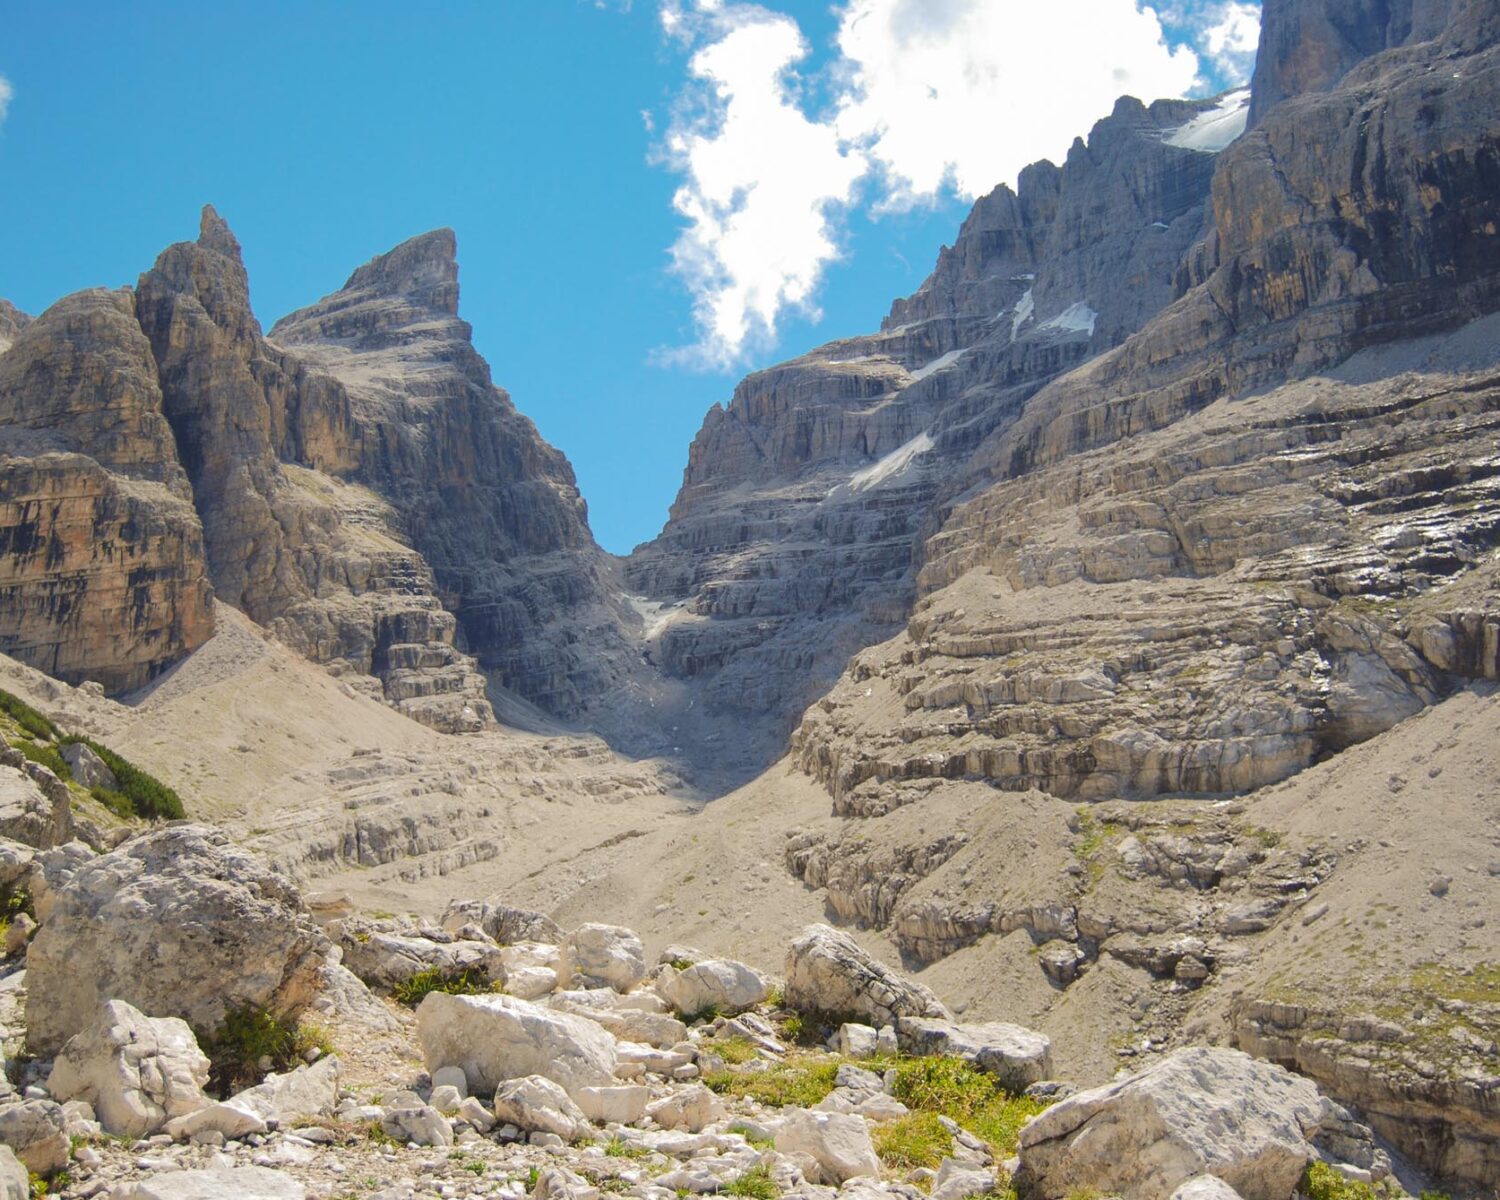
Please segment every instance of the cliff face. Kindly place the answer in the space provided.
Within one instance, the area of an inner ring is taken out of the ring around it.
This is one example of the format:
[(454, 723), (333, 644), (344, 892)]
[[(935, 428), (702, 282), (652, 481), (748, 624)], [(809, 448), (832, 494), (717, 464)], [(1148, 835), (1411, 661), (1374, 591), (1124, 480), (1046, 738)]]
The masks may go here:
[(496, 682), (559, 716), (577, 717), (607, 689), (629, 654), (621, 627), (628, 618), (616, 597), (606, 558), (594, 544), (571, 467), (491, 380), (489, 367), (472, 347), (470, 326), (457, 317), (459, 293), (454, 234), (446, 229), (414, 238), (357, 270), (341, 290), (275, 324), (270, 336), (276, 345), (339, 381), (350, 404), (352, 477), (389, 500), (398, 531), (429, 563), (445, 606), (456, 614), (469, 648)]
[(71, 683), (94, 678), (113, 691), (139, 687), (211, 635), (213, 624), (202, 528), (176, 455), (148, 342), (138, 327), (131, 293), (97, 290), (65, 298), (33, 322), (10, 310), (0, 315), (14, 340), (0, 360), (0, 547), (0, 644), (6, 652)]
[(980, 201), (919, 292), (895, 304), (880, 333), (827, 346), (744, 380), (727, 407), (712, 409), (690, 450), (683, 485), (662, 535), (630, 556), (626, 579), (657, 608), (651, 650), (666, 671), (764, 738), (763, 751), (774, 756), (790, 719), (830, 681), (852, 651), (890, 631), (909, 609), (916, 548), (935, 522), (945, 481), (991, 431), (1013, 420), (1026, 400), (1050, 379), (1116, 344), (1173, 299), (1178, 261), (1202, 233), (1215, 151), (1244, 124), (1243, 95), (1213, 101), (1140, 103), (1127, 98), (1056, 166), (1042, 162), (1023, 172), (1017, 192), (1002, 186)]
[[(1255, 125), (1215, 159), (1208, 220), (1174, 275), (1179, 295), (1131, 336), (1037, 390), (950, 469), (921, 549), (914, 612), (899, 636), (861, 652), (793, 734), (794, 762), (830, 791), (833, 827), (788, 844), (787, 864), (849, 919), (885, 928), (904, 953), (926, 962), (1022, 929), (1039, 945), (1058, 1011), (1110, 1003), (1110, 959), (1209, 993), (1219, 963), (1235, 965), (1236, 1000), (1224, 1035), (1294, 1063), (1376, 1117), (1380, 1130), (1419, 1161), (1455, 1179), (1494, 1183), (1493, 1058), (1438, 1056), (1415, 1030), (1378, 1054), (1355, 1019), (1377, 986), (1360, 978), (1359, 947), (1314, 938), (1337, 962), (1330, 971), (1302, 946), (1270, 964), (1264, 948), (1292, 943), (1318, 913), (1291, 916), (1314, 895), (1382, 895), (1384, 885), (1349, 841), (1325, 864), (1319, 782), (1294, 779), (1355, 754), (1440, 701), (1500, 675), (1500, 501), (1495, 448), (1500, 419), (1500, 15), (1492, 5), (1267, 4)], [(1276, 812), (1314, 837), (1279, 867), (1280, 885), (1252, 883), (1255, 852), (1213, 822), (1228, 813)], [(1460, 973), (1476, 960), (1462, 939), (1416, 939), (1381, 943), (1386, 981), (1433, 959)], [(961, 847), (990, 840), (988, 854), (1031, 875), (1024, 896), (998, 874), (990, 891), (947, 869)], [(1006, 826), (1035, 809), (1067, 817), (1072, 848), (1052, 857)], [(1400, 825), (1404, 777), (1366, 781), (1371, 830)], [(1419, 912), (1438, 894), (1416, 877), (1389, 883), (1392, 911)], [(1310, 811), (1292, 819), (1278, 797), (1295, 787)], [(1473, 827), (1481, 808), (1454, 797), (1454, 821)], [(1284, 18), (1323, 32), (1288, 43)], [(1155, 875), (1161, 882), (1126, 901), (1119, 890)], [(1161, 894), (1176, 887), (1194, 894), (1180, 911)], [(1358, 39), (1329, 40), (1347, 21)]]

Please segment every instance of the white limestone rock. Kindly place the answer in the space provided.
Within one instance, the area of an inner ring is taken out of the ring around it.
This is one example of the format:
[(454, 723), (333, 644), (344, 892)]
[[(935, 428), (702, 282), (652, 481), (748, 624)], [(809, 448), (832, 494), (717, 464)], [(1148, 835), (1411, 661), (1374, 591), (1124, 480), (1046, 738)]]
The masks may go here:
[(570, 1143), (587, 1134), (591, 1129), (588, 1118), (560, 1085), (540, 1074), (503, 1081), (496, 1090), (493, 1107), (496, 1118), (528, 1133), (551, 1133)]
[(898, 1043), (904, 1052), (915, 1055), (946, 1055), (960, 1057), (995, 1077), (1008, 1089), (1020, 1092), (1032, 1084), (1050, 1077), (1052, 1069), (1050, 1038), (1024, 1027), (1002, 1022), (963, 1024), (917, 1017), (903, 1017), (896, 1024)]
[(848, 935), (821, 923), (808, 926), (789, 948), (786, 960), (785, 1000), (790, 1007), (802, 1011), (847, 1013), (863, 1017), (877, 1027), (895, 1022), (898, 1017), (909, 1016), (948, 1019), (950, 1014), (927, 987), (906, 979), (875, 959)]
[(777, 1151), (787, 1154), (806, 1154), (816, 1163), (821, 1182), (838, 1185), (859, 1177), (880, 1178), (880, 1164), (874, 1150), (866, 1121), (858, 1115), (810, 1111), (798, 1109), (785, 1116), (776, 1133), (775, 1143)]
[(114, 851), (83, 862), (56, 891), (43, 924), (28, 950), (27, 1047), (37, 1055), (55, 1054), (68, 1039), (92, 1022), (105, 1000), (119, 999), (153, 1015), (182, 1017), (199, 1035), (217, 1031), (230, 1010), (253, 1005), (285, 1018), (302, 1010), (317, 992), (330, 946), (302, 903), (296, 888), (238, 847), (220, 830), (183, 822), (134, 836)]
[(236, 1200), (306, 1200), (306, 1191), (302, 1184), (283, 1172), (256, 1166), (247, 1166), (158, 1172), (139, 1180), (121, 1184), (107, 1194), (107, 1200), (225, 1200), (231, 1196)]
[(752, 968), (741, 962), (725, 959), (709, 959), (664, 977), (661, 987), (666, 998), (679, 1014), (689, 1017), (712, 1009), (724, 1015), (732, 1015), (753, 1007), (763, 1002), (770, 992), (764, 978)]
[(82, 1100), (91, 1105), (104, 1131), (117, 1136), (139, 1138), (155, 1132), (170, 1120), (196, 1112), (212, 1103), (203, 1090), (209, 1079), (210, 1063), (186, 1022), (175, 1017), (149, 1018), (124, 1001), (112, 1000), (101, 1006), (94, 1021), (65, 1044), (47, 1081), (48, 1092), (59, 1102)]
[(723, 1105), (712, 1091), (699, 1083), (676, 1092), (648, 1107), (645, 1113), (659, 1126), (665, 1129), (684, 1130), (695, 1134), (700, 1132), (708, 1125), (724, 1119), (727, 1115)]
[(417, 1009), (417, 1036), (428, 1073), (450, 1066), (462, 1068), (472, 1093), (487, 1094), (505, 1080), (535, 1074), (552, 1079), (570, 1092), (585, 1086), (613, 1085), (617, 1054), (615, 1037), (593, 1022), (572, 1014), (553, 1011), (515, 997), (503, 995), (451, 995), (433, 991)]
[(1314, 1082), (1235, 1050), (1192, 1046), (1174, 1053), (1135, 1074), (1069, 1097), (1032, 1120), (1021, 1131), (1019, 1184), (1024, 1193), (1056, 1198), (1080, 1189), (1120, 1195), (1126, 1200), (1158, 1200), (1199, 1175), (1212, 1174), (1248, 1200), (1284, 1200), (1293, 1193), (1307, 1164), (1319, 1155), (1318, 1143), (1326, 1131), (1347, 1142), (1351, 1123), (1347, 1113), (1322, 1096)]
[(569, 933), (560, 946), (561, 958), (558, 975), (565, 986), (606, 986), (626, 993), (640, 983), (646, 976), (644, 951), (640, 938), (632, 931), (622, 927), (588, 922)]

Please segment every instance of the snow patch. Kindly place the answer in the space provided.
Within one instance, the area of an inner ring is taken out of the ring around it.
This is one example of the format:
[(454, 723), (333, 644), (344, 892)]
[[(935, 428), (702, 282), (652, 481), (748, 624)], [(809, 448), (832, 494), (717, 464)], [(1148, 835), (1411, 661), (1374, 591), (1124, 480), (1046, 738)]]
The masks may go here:
[(1209, 153), (1216, 153), (1223, 150), (1238, 138), (1246, 128), (1251, 94), (1249, 88), (1227, 93), (1219, 105), (1199, 115), (1187, 124), (1167, 133), (1163, 139), (1167, 145)]
[(1081, 301), (1071, 305), (1062, 312), (1040, 325), (1038, 330), (1053, 330), (1065, 332), (1081, 332), (1092, 336), (1099, 314), (1085, 302)]
[(910, 373), (913, 382), (919, 381), (952, 365), (967, 352), (967, 348), (951, 351), (915, 370)]
[(936, 444), (927, 432), (923, 432), (870, 466), (862, 469), (852, 476), (847, 486), (852, 492), (862, 492), (879, 486), (903, 475), (908, 471), (917, 457), (932, 450)]
[(1033, 291), (1029, 288), (1016, 304), (1013, 311), (1012, 328), (1011, 336), (1014, 342), (1021, 328), (1032, 316), (1034, 312), (1034, 306)]

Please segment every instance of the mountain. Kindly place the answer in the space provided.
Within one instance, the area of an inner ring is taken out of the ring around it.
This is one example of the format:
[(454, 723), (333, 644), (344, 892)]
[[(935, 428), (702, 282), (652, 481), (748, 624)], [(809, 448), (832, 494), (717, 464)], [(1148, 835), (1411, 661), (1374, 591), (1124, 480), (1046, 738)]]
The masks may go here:
[(458, 313), (455, 241), (449, 230), (418, 237), (356, 271), (343, 291), (283, 321), (269, 341), (254, 318), (239, 244), (218, 213), (206, 208), (198, 240), (168, 247), (134, 290), (69, 296), (32, 322), (7, 305), (0, 399), (6, 442), (8, 588), (0, 599), (0, 647), (71, 682), (93, 678), (112, 692), (139, 689), (212, 635), (211, 595), (240, 609), (297, 650), (430, 725), (455, 732), (493, 723), (487, 680), (467, 650), (480, 654), (498, 695), (566, 717), (578, 715), (624, 653), (623, 625), (635, 617), (608, 583), (609, 564), (592, 540), (570, 467), (494, 385)]
[(490, 893), (570, 921), (603, 917), (724, 954), (784, 946), (788, 927), (826, 917), (926, 980), (970, 1019), (1026, 1022), (1048, 1033), (1058, 1074), (1087, 1083), (1200, 1042), (1230, 1043), (1293, 1068), (1360, 1112), (1407, 1162), (1460, 1189), (1500, 1184), (1500, 929), (1500, 787), (1495, 782), (1500, 644), (1500, 15), (1491, 0), (1268, 0), (1252, 88), (1201, 101), (1121, 101), (1059, 164), (1038, 163), (979, 201), (918, 292), (895, 302), (882, 327), (753, 374), (703, 420), (663, 532), (620, 562), (596, 548), (570, 467), (494, 383), (461, 318), (452, 232), (422, 234), (356, 270), (341, 289), (261, 332), (235, 236), (210, 208), (196, 240), (168, 248), (134, 289), (71, 295), (35, 319), (0, 305), (0, 650), (82, 689), (0, 662), (10, 684), (174, 780), (191, 802), (300, 879), (349, 890), (364, 907), (438, 914), (451, 899)]

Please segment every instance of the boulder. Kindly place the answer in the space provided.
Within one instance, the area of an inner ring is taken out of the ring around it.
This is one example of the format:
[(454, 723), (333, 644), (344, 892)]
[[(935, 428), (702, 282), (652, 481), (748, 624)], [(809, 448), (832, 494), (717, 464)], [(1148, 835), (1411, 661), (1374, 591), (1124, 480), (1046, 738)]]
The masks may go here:
[(167, 1171), (152, 1174), (143, 1179), (118, 1185), (107, 1194), (106, 1200), (225, 1200), (229, 1197), (239, 1200), (305, 1200), (306, 1192), (302, 1184), (282, 1172), (262, 1167), (251, 1166)]
[(858, 1115), (800, 1110), (793, 1111), (784, 1118), (775, 1136), (776, 1150), (784, 1154), (806, 1154), (816, 1163), (821, 1181), (836, 1186), (858, 1177), (880, 1178), (880, 1164), (873, 1147), (866, 1121)]
[(178, 1018), (149, 1018), (124, 1001), (111, 1000), (102, 1005), (94, 1022), (67, 1042), (55, 1062), (46, 1085), (56, 1101), (83, 1100), (91, 1106), (106, 1133), (138, 1139), (156, 1131), (169, 1120), (195, 1112), (212, 1103), (202, 1090), (209, 1079), (210, 1064), (186, 1022)]
[(539, 1000), (555, 990), (559, 981), (555, 970), (548, 967), (533, 967), (527, 966), (508, 970), (505, 979), (505, 988), (508, 993), (524, 1000)]
[(67, 787), (48, 770), (23, 759), (19, 752), (7, 751), (20, 761), (11, 770), (0, 765), (0, 836), (39, 849), (50, 849), (65, 843), (73, 836), (71, 801)]
[(555, 945), (563, 940), (564, 932), (556, 923), (542, 913), (511, 907), (492, 898), (484, 900), (451, 901), (440, 922), (444, 929), (455, 932), (470, 924), (476, 925), (503, 947), (522, 942), (549, 943)]
[(562, 1167), (551, 1167), (541, 1171), (531, 1194), (531, 1200), (599, 1200), (600, 1190), (582, 1177)]
[(147, 832), (79, 866), (55, 893), (49, 912), (28, 951), (27, 1046), (35, 1054), (53, 1054), (94, 1019), (104, 1001), (117, 998), (153, 1015), (181, 1017), (200, 1035), (216, 1032), (230, 1010), (255, 1006), (283, 1018), (300, 1012), (316, 994), (330, 947), (291, 884), (232, 843), (222, 831), (184, 822)]
[(8, 1146), (0, 1145), (0, 1200), (30, 1200), (31, 1194), (29, 1175), (25, 1167)]
[(387, 1110), (381, 1120), (381, 1130), (389, 1136), (403, 1143), (413, 1143), (419, 1146), (445, 1147), (453, 1145), (454, 1138), (451, 1124), (443, 1115), (429, 1105), (417, 1103), (398, 1106)]
[(0, 1107), (0, 1142), (9, 1147), (28, 1172), (39, 1175), (50, 1175), (66, 1166), (71, 1156), (71, 1145), (67, 1130), (67, 1120), (61, 1106), (50, 1100), (32, 1100)]
[(998, 1180), (995, 1171), (976, 1167), (971, 1163), (952, 1158), (945, 1158), (941, 1163), (928, 1200), (963, 1200), (967, 1197), (987, 1196), (996, 1192)]
[(1199, 1175), (1182, 1184), (1172, 1194), (1169, 1200), (1242, 1200), (1238, 1192), (1220, 1179), (1211, 1175)]
[(845, 1013), (863, 1018), (877, 1027), (894, 1023), (899, 1016), (947, 1019), (951, 1015), (928, 988), (906, 979), (872, 957), (852, 937), (821, 923), (808, 926), (789, 948), (786, 961), (785, 1001), (789, 1007), (802, 1011)]
[(471, 1092), (485, 1094), (505, 1080), (535, 1074), (550, 1078), (571, 1093), (581, 1086), (612, 1086), (617, 1058), (615, 1038), (596, 1023), (575, 1015), (550, 1010), (514, 997), (502, 995), (453, 995), (433, 991), (417, 1009), (417, 1034), (428, 1073), (449, 1065), (463, 1069)]
[(835, 1034), (833, 1047), (836, 1053), (849, 1058), (858, 1059), (867, 1059), (876, 1056), (879, 1046), (877, 1029), (867, 1025), (856, 1023), (844, 1023)]
[(1050, 1038), (1023, 1027), (1001, 1022), (959, 1024), (933, 1019), (905, 1017), (896, 1023), (898, 1045), (903, 1052), (914, 1055), (944, 1055), (962, 1058), (995, 1077), (1010, 1091), (1020, 1092), (1032, 1084), (1048, 1078), (1052, 1068)]
[(81, 742), (72, 742), (61, 746), (60, 755), (68, 764), (74, 780), (87, 790), (99, 787), (112, 791), (117, 790), (119, 785), (114, 774), (99, 755), (86, 744)]
[(389, 990), (421, 973), (435, 970), (444, 978), (454, 978), (465, 972), (477, 972), (486, 982), (503, 984), (507, 978), (500, 948), (489, 942), (458, 940), (441, 942), (421, 937), (363, 930), (356, 933), (347, 932), (342, 941), (343, 965), (370, 987)]
[(695, 1134), (701, 1132), (705, 1126), (725, 1118), (726, 1111), (716, 1095), (702, 1084), (696, 1084), (676, 1092), (648, 1107), (646, 1113), (657, 1125), (667, 1129), (684, 1129)]
[(527, 1133), (540, 1132), (553, 1134), (570, 1143), (590, 1131), (588, 1118), (559, 1085), (541, 1075), (530, 1075), (522, 1078), (506, 1080), (496, 1090), (493, 1107), (496, 1118), (502, 1122), (508, 1122)]
[(645, 1044), (658, 1048), (667, 1048), (685, 1041), (688, 1036), (687, 1026), (676, 1018), (630, 1005), (616, 1003), (621, 997), (607, 989), (592, 991), (572, 991), (553, 994), (548, 1005), (552, 1010), (584, 1017), (600, 1025), (621, 1040)]
[(273, 1122), (280, 1126), (314, 1120), (332, 1113), (337, 1105), (341, 1065), (337, 1058), (331, 1056), (285, 1073), (268, 1075), (262, 1083), (237, 1093), (223, 1102), (215, 1103), (167, 1123), (164, 1130), (175, 1137), (190, 1138), (208, 1131), (215, 1131), (231, 1139), (264, 1132)]
[(660, 989), (679, 1014), (689, 1017), (710, 1011), (731, 1015), (756, 1006), (767, 998), (769, 990), (763, 977), (744, 963), (725, 959), (710, 959), (693, 965), (664, 979)]
[(644, 1116), (650, 1099), (650, 1088), (638, 1085), (622, 1085), (620, 1086), (579, 1088), (574, 1097), (579, 1108), (589, 1120), (602, 1124), (633, 1124)]
[[(1292, 1195), (1308, 1163), (1319, 1156), (1325, 1130), (1346, 1141), (1351, 1124), (1348, 1113), (1324, 1097), (1311, 1081), (1232, 1049), (1193, 1047), (1176, 1052), (1133, 1075), (1067, 1098), (1032, 1120), (1021, 1130), (1017, 1184), (1023, 1194), (1053, 1200), (1084, 1189), (1119, 1195), (1126, 1200), (1158, 1200), (1198, 1176), (1211, 1173), (1247, 1200), (1283, 1200)], [(1373, 1138), (1365, 1138), (1373, 1158)]]
[(627, 992), (645, 979), (646, 967), (642, 943), (635, 933), (622, 927), (588, 922), (568, 934), (560, 945), (561, 959), (558, 974), (565, 986), (610, 987), (619, 992)]

